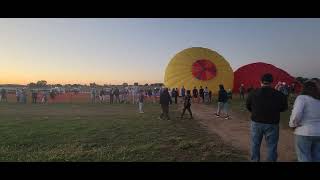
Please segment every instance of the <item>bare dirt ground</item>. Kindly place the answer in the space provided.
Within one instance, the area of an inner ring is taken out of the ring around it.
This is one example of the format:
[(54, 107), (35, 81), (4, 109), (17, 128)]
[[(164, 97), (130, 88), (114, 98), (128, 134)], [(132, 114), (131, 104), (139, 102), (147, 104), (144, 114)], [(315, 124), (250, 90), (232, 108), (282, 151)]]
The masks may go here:
[[(212, 105), (207, 105), (194, 103), (192, 106), (192, 110), (197, 120), (208, 129), (209, 132), (218, 134), (224, 141), (228, 143), (242, 151), (247, 152), (248, 156), (248, 161), (250, 158), (249, 156), (250, 152), (250, 125), (249, 116), (245, 115), (242, 113), (235, 110), (230, 109), (231, 119), (217, 118), (214, 114), (216, 111), (216, 107)], [(280, 137), (278, 145), (278, 161), (286, 161), (284, 162), (292, 161), (296, 161), (296, 157), (294, 149), (294, 141), (293, 132), (290, 130), (280, 129)], [(266, 157), (266, 149), (265, 140), (263, 140), (261, 148), (261, 161), (265, 161)]]

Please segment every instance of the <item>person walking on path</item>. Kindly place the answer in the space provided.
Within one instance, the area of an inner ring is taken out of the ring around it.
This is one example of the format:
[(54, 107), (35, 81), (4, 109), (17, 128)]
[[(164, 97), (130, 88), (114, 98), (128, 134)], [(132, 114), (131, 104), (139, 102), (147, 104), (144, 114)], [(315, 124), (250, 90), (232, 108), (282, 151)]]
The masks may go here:
[(267, 148), (267, 161), (271, 161), (273, 162), (277, 161), (278, 156), (277, 151), (277, 147), (279, 139), (279, 130), (280, 112), (285, 112), (288, 108), (288, 104), (285, 95), (271, 87), (273, 80), (273, 75), (266, 73), (261, 78), (261, 88), (254, 90), (249, 94), (247, 99), (246, 104), (247, 109), (251, 112), (251, 161), (260, 162), (260, 146), (264, 135), (266, 140)]
[(219, 85), (218, 100), (218, 108), (216, 114), (215, 112), (216, 117), (220, 117), (221, 115), (221, 111), (223, 111), (226, 116), (225, 118), (228, 118), (227, 111), (228, 106), (227, 108), (228, 95), (224, 88), (225, 87), (221, 84)]
[(164, 88), (162, 92), (160, 94), (160, 101), (162, 112), (161, 116), (160, 114), (160, 119), (162, 119), (167, 118), (165, 119), (170, 120), (169, 113), (169, 104), (172, 104), (172, 101), (170, 95), (168, 91), (168, 88)]
[(191, 95), (190, 90), (187, 90), (187, 94), (184, 98), (184, 107), (181, 115), (181, 119), (182, 119), (184, 115), (186, 110), (188, 110), (189, 114), (190, 114), (190, 118), (193, 119), (191, 108)]
[(300, 95), (296, 98), (292, 112), (290, 118), (289, 126), (294, 129), (295, 139), (295, 147), (298, 161), (303, 162), (320, 162), (320, 113), (319, 109), (320, 105), (320, 90), (317, 86), (315, 81), (306, 81), (303, 86), (303, 90)]

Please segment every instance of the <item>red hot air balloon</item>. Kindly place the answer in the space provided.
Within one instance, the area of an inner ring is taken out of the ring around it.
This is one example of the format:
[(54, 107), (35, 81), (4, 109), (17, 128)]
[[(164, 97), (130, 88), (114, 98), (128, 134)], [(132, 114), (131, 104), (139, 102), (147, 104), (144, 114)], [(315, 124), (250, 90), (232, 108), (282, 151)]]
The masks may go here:
[(234, 87), (233, 91), (235, 92), (239, 92), (240, 85), (243, 84), (246, 90), (252, 86), (254, 87), (252, 88), (257, 88), (261, 87), (261, 83), (260, 80), (262, 75), (266, 73), (269, 73), (273, 75), (273, 80), (272, 87), (275, 87), (278, 82), (284, 82), (289, 85), (295, 84), (295, 92), (300, 92), (302, 88), (302, 86), (295, 78), (290, 75), (285, 71), (270, 64), (265, 63), (261, 62), (256, 62), (258, 63), (254, 63), (243, 66), (238, 69), (234, 72)]

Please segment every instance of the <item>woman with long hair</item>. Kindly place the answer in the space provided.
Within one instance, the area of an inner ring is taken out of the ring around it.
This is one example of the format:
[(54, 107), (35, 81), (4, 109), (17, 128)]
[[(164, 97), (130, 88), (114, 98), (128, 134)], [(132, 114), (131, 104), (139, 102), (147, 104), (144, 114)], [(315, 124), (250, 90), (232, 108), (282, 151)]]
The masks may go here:
[(300, 95), (296, 98), (290, 119), (289, 126), (294, 129), (295, 139), (295, 145), (298, 161), (307, 162), (320, 162), (320, 110), (319, 112), (320, 106), (320, 91), (318, 82), (314, 80), (304, 82), (303, 90)]

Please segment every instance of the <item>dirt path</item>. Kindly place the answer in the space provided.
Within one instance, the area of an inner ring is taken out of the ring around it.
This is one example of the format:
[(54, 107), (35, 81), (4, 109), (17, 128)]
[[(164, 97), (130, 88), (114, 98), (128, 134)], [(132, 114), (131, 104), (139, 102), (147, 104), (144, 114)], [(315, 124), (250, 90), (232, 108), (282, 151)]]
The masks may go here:
[[(208, 131), (214, 133), (218, 134), (224, 141), (241, 150), (247, 152), (249, 161), (250, 147), (250, 124), (249, 117), (245, 116), (239, 112), (234, 111), (230, 110), (231, 119), (227, 120), (223, 118), (219, 118), (215, 117), (216, 108), (210, 104), (210, 106), (201, 104), (192, 104), (192, 110), (195, 115), (201, 124), (208, 128)], [(280, 137), (278, 145), (278, 161), (296, 161), (296, 157), (294, 149), (294, 145), (293, 132), (289, 130), (280, 129)], [(263, 140), (261, 148), (261, 160), (265, 162), (266, 156), (266, 150), (265, 141)]]

